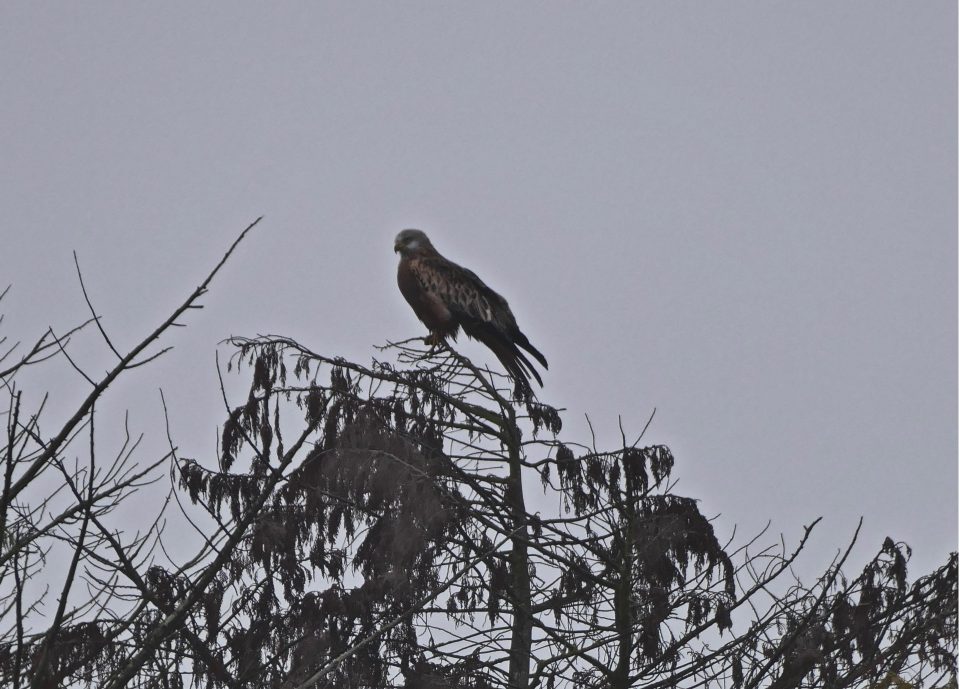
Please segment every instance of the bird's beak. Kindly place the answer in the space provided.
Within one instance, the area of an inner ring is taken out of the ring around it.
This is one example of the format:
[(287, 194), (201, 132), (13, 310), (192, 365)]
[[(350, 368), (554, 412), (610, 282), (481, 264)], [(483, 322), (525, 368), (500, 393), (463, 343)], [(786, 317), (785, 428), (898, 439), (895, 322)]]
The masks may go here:
[(394, 248), (395, 253), (398, 253), (400, 250), (401, 246), (399, 243), (395, 243)]

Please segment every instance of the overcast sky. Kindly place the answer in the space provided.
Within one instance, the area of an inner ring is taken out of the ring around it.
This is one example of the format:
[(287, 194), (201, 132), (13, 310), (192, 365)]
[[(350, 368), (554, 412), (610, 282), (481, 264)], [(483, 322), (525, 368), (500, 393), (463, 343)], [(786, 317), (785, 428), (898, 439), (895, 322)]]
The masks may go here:
[[(170, 335), (176, 351), (130, 376), (101, 411), (100, 428), (129, 406), (133, 422), (158, 448), (164, 443), (156, 389), (162, 385), (172, 412), (172, 430), (183, 452), (211, 465), (217, 426), (224, 419), (214, 364), (217, 342), (230, 334), (283, 333), (321, 352), (368, 362), (378, 344), (424, 332), (396, 288), (392, 238), (403, 227), (423, 228), (444, 255), (470, 268), (509, 299), (522, 328), (551, 362), (541, 399), (565, 408), (566, 438), (585, 440), (587, 412), (606, 443), (617, 442), (617, 414), (637, 432), (657, 407), (647, 441), (668, 444), (677, 456), (678, 492), (700, 498), (722, 534), (752, 532), (769, 520), (791, 540), (817, 515), (826, 517), (815, 551), (827, 557), (866, 518), (861, 562), (887, 535), (915, 546), (914, 574), (941, 563), (957, 541), (957, 10), (955, 1), (870, 2), (343, 3), (3, 3), (0, 7), (0, 205), (2, 282), (14, 284), (5, 304), (5, 334), (27, 338), (51, 325), (64, 331), (85, 315), (70, 252), (76, 249), (97, 307), (119, 346), (132, 345), (187, 295), (251, 219), (265, 216), (188, 324)], [(86, 394), (78, 375), (61, 370), (61, 412)], [(110, 360), (92, 338), (77, 354), (95, 372)], [(463, 344), (464, 353), (490, 365), (496, 360), (477, 344)]]

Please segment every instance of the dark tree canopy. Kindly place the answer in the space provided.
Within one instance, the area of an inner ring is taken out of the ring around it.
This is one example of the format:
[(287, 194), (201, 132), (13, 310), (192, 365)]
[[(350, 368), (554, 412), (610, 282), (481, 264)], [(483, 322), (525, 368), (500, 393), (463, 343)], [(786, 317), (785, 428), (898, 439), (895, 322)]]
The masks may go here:
[[(171, 442), (170, 454), (142, 467), (134, 463), (135, 440), (109, 462), (96, 458), (94, 403), (112, 381), (143, 361), (137, 358), (206, 290), (206, 281), (170, 319), (92, 386), (91, 398), (53, 435), (41, 432), (38, 407), (27, 411), (17, 376), (47, 355), (68, 353), (45, 335), (35, 349), (1, 373), (9, 396), (0, 532), (1, 686), (188, 687), (546, 689), (593, 687), (839, 688), (956, 686), (957, 554), (932, 573), (909, 577), (910, 548), (887, 538), (867, 563), (851, 563), (852, 539), (818, 577), (803, 583), (793, 571), (816, 521), (794, 545), (773, 544), (765, 532), (744, 541), (724, 540), (693, 497), (674, 493), (672, 479), (681, 464), (667, 447), (622, 437), (620, 445), (605, 450), (561, 434), (561, 412), (526, 394), (514, 400), (509, 379), (482, 370), (453, 349), (393, 344), (369, 366), (319, 354), (286, 337), (232, 338), (226, 374), (250, 380), (246, 397), (228, 403), (217, 457), (187, 457)], [(167, 531), (161, 518), (139, 531), (117, 529), (110, 513), (169, 467), (170, 511), (183, 510), (184, 530)], [(195, 556), (174, 562), (164, 544), (193, 537)], [(59, 477), (56, 497), (30, 488), (44, 474)], [(43, 569), (55, 552), (66, 552), (66, 570)], [(48, 580), (52, 594), (46, 597), (35, 583)]]

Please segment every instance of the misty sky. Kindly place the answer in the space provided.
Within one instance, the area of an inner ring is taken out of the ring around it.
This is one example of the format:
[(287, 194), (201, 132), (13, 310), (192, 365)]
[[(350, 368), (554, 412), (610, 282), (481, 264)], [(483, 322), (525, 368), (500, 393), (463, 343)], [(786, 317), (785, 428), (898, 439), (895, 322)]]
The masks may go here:
[[(166, 445), (157, 389), (162, 386), (171, 410), (171, 429), (182, 452), (212, 466), (217, 426), (224, 418), (214, 361), (218, 341), (232, 334), (281, 333), (321, 352), (367, 362), (381, 343), (424, 333), (395, 286), (394, 234), (406, 226), (425, 229), (441, 253), (473, 270), (509, 300), (522, 328), (551, 362), (541, 399), (566, 409), (564, 437), (584, 441), (589, 413), (602, 444), (618, 443), (617, 415), (636, 433), (657, 407), (646, 441), (670, 445), (677, 458), (678, 492), (699, 498), (721, 534), (754, 532), (766, 523), (795, 540), (803, 524), (825, 516), (814, 553), (826, 559), (865, 517), (861, 562), (887, 535), (915, 546), (914, 574), (940, 564), (957, 539), (957, 5), (950, 1), (870, 2), (326, 3), (4, 3), (0, 8), (0, 193), (3, 284), (12, 283), (2, 330), (14, 340), (72, 326), (86, 315), (70, 252), (76, 249), (92, 296), (118, 346), (131, 346), (191, 292), (243, 226), (265, 216), (184, 328), (170, 334), (175, 351), (129, 376), (99, 411), (100, 429), (130, 408), (132, 426), (147, 433), (145, 460)], [(37, 384), (59, 389), (47, 427), (87, 393), (79, 376), (64, 367), (37, 376)], [(110, 365), (105, 348), (92, 336), (76, 343), (79, 360), (95, 372)], [(496, 362), (483, 347), (469, 342), (460, 349), (483, 364)]]

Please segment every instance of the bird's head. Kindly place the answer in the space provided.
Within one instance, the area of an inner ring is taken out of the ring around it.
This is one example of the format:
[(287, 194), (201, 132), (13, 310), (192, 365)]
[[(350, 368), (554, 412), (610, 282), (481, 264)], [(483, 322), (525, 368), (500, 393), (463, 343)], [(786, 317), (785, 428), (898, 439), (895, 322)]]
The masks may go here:
[(421, 249), (426, 248), (433, 249), (432, 245), (429, 239), (425, 233), (416, 229), (404, 229), (396, 236), (394, 244), (394, 251), (401, 254), (403, 256), (407, 256)]

